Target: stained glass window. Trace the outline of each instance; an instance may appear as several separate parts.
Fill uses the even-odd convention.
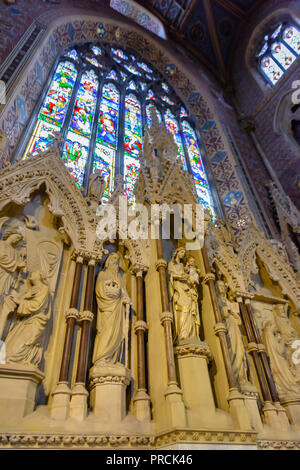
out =
[[[184,169],[192,173],[199,201],[213,213],[212,202],[196,133],[183,104],[159,72],[144,62],[142,58],[132,54],[130,50],[101,43],[101,47],[92,43],[71,46],[62,52],[38,114],[32,118],[29,131],[31,135],[25,149],[22,142],[16,155],[25,158],[30,153],[36,153],[39,149],[44,150],[52,143],[56,132],[61,136],[63,143],[60,149],[62,158],[74,179],[77,186],[86,190],[91,173],[100,171],[106,182],[104,201],[108,199],[113,190],[115,177],[118,171],[123,175],[126,194],[130,203],[135,203],[134,189],[140,169],[140,155],[146,125],[150,126],[152,122],[150,108],[154,107],[159,125],[164,126],[172,135],[178,147],[178,157],[182,161]],[[270,81],[279,79],[284,70],[270,54],[271,64],[265,66]],[[285,48],[298,47],[297,30],[288,32],[283,28],[278,35],[286,34],[291,45]],[[262,55],[261,60],[267,59]],[[273,73],[270,66],[274,67]]]
[[[294,26],[288,26],[281,23],[269,34],[265,35],[263,40],[259,47],[257,55],[256,55],[260,68],[264,75],[272,85],[275,85],[296,60],[300,53],[300,31]]]

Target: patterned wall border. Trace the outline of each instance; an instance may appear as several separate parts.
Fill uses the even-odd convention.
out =
[[[6,132],[9,139],[9,145],[3,156],[2,163],[11,158],[20,137],[26,125],[42,89],[41,76],[45,80],[49,73],[57,55],[62,49],[76,42],[88,41],[111,42],[130,47],[155,66],[167,79],[192,113],[202,137],[203,143],[212,172],[220,199],[225,211],[227,219],[233,230],[234,234],[238,237],[244,222],[252,216],[242,185],[235,170],[235,162],[213,106],[207,102],[208,91],[202,89],[192,75],[183,71],[184,66],[179,64],[180,59],[173,56],[162,47],[162,42],[150,37],[146,31],[138,30],[112,20],[91,19],[88,15],[79,14],[66,18],[62,17],[49,25],[45,33],[44,38],[31,62],[27,65],[13,91],[13,95],[5,107],[0,118],[1,129]]]

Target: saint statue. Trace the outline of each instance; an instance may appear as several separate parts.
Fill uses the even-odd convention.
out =
[[[199,278],[198,271],[194,264],[194,260],[190,257],[185,268],[183,262],[186,251],[182,248],[176,249],[168,266],[168,270],[170,277],[170,289],[173,308],[175,331],[175,341],[178,343],[183,340],[193,340],[200,341],[199,335],[200,323],[200,319],[198,303],[198,290]]]
[[[104,270],[99,272],[96,283],[96,296],[98,309],[97,314],[97,331],[93,354],[93,364],[103,363],[117,364],[121,362],[123,357],[124,349],[128,334],[126,317],[131,301],[126,290],[125,284],[120,272],[120,255],[117,253],[111,253],[108,257],[105,263]]]
[[[245,349],[240,328],[242,324],[239,311],[239,306],[231,294],[227,294],[227,288],[224,281],[216,281],[217,290],[220,296],[220,304],[228,334],[230,341],[229,351],[234,375],[237,382],[239,383],[242,390],[251,386],[247,376],[248,368]]]
[[[12,312],[17,306],[16,318],[11,327],[5,340],[6,354],[7,362],[26,364],[31,364],[38,366],[42,358],[43,350],[43,338],[46,325],[50,317],[50,311],[49,306],[50,298],[48,285],[46,280],[40,271],[33,271],[28,279],[29,283],[29,289],[23,294],[16,294],[7,296],[4,300],[4,305],[8,305]]]
[[[25,263],[21,259],[18,251],[16,247],[23,239],[22,234],[15,228],[8,228],[5,232],[0,242],[0,297],[8,294],[13,284],[14,278],[14,274],[18,271],[22,270],[25,266]]]

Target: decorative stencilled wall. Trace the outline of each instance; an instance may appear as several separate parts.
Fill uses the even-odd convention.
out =
[[[236,237],[244,224],[251,216],[251,211],[243,188],[235,170],[235,162],[218,120],[217,115],[212,104],[208,104],[206,98],[209,94],[207,84],[196,78],[199,74],[196,68],[185,73],[181,70],[187,68],[181,63],[183,59],[167,52],[162,40],[154,38],[137,26],[136,28],[109,19],[101,18],[95,19],[95,15],[84,14],[77,14],[66,14],[55,20],[48,26],[44,36],[35,53],[23,71],[22,75],[14,88],[0,117],[0,128],[5,131],[9,139],[9,144],[3,156],[2,165],[6,161],[11,159],[16,146],[26,125],[57,55],[63,48],[74,43],[85,41],[102,41],[116,43],[130,47],[151,63],[166,77],[190,110],[198,126],[213,175],[218,193],[226,214],[227,219],[231,226]]]

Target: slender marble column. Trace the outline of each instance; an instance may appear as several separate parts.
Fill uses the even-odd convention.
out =
[[[81,333],[77,368],[75,385],[72,390],[72,397],[70,407],[70,413],[71,417],[81,421],[87,416],[87,401],[88,393],[86,389],[86,373],[88,350],[90,325],[94,316],[92,312],[95,265],[95,259],[93,258],[89,260],[88,266],[84,305],[84,311],[80,314],[81,328]]]
[[[147,329],[147,323],[145,322],[144,305],[144,291],[143,270],[137,270],[136,273],[137,295],[137,319],[134,326],[135,333],[137,336],[137,390],[134,398],[135,410],[137,419],[143,421],[145,420],[150,421],[150,398],[147,393],[146,380],[145,342],[145,333]]]
[[[160,284],[160,289],[162,309],[160,316],[161,323],[164,329],[167,363],[168,385],[167,389],[165,393],[166,400],[169,406],[171,423],[175,427],[186,426],[186,414],[183,399],[183,393],[179,387],[176,374],[175,362],[173,345],[172,328],[173,315],[169,310],[169,298],[167,284],[167,277],[166,273],[167,263],[163,257],[163,252],[161,234],[161,226],[159,232],[159,237],[156,241],[157,257],[156,268],[159,274]]]

